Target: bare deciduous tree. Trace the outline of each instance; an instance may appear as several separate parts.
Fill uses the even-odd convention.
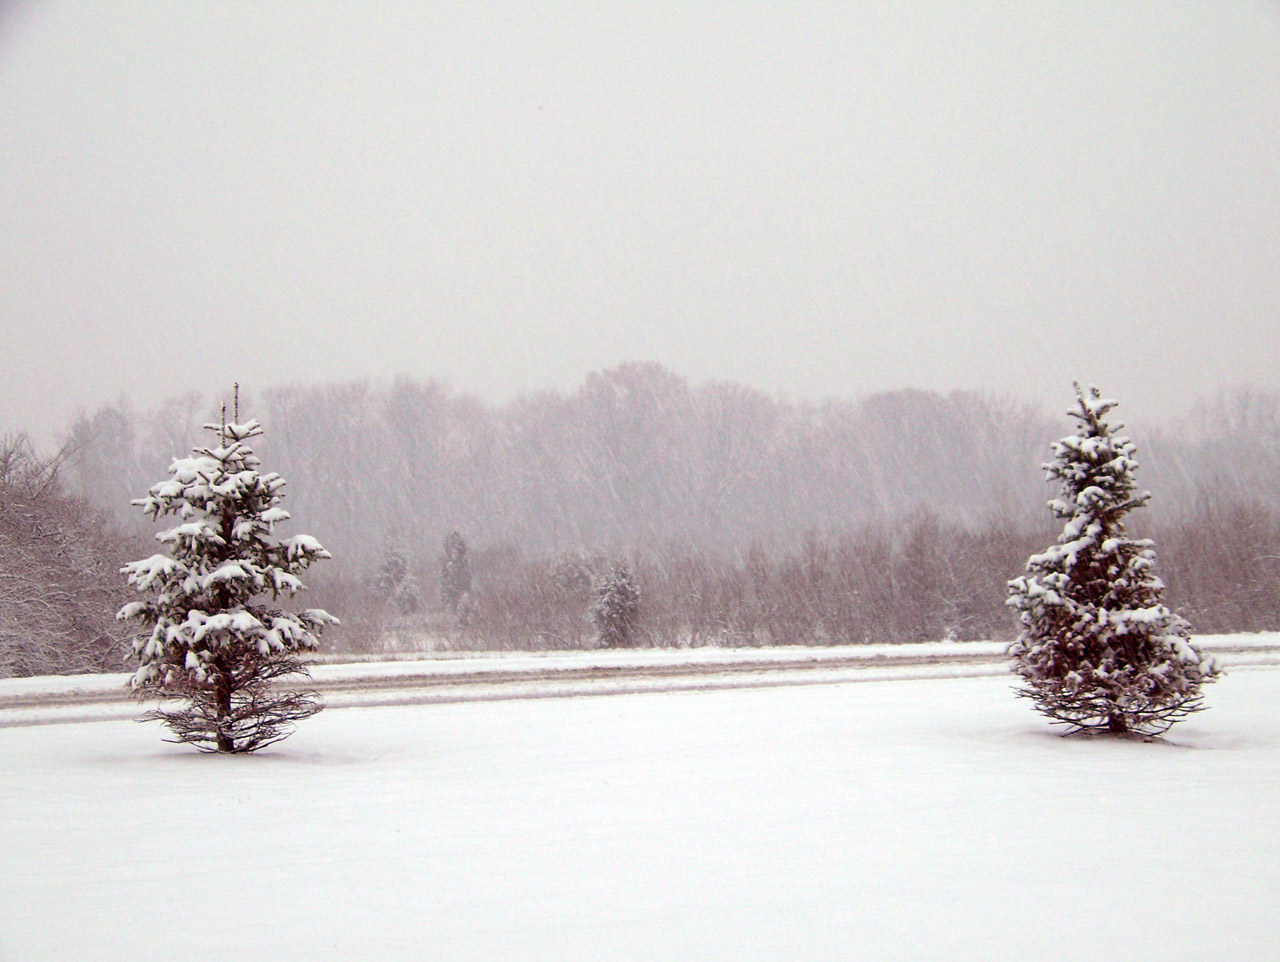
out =
[[[59,480],[59,470],[74,450],[68,445],[48,459],[37,455],[27,436],[20,434],[0,439],[0,676],[49,674],[111,670],[123,663],[123,638],[108,614],[123,598],[113,576],[125,556],[128,540],[113,529],[105,513],[65,494]]]

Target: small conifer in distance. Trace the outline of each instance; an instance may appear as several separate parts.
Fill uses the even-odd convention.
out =
[[[596,582],[595,598],[591,611],[592,619],[597,631],[600,644],[606,647],[629,647],[636,644],[639,634],[640,605],[641,593],[626,563],[618,562]]]
[[[440,588],[443,606],[449,613],[457,615],[464,610],[464,603],[470,594],[472,583],[468,544],[460,533],[454,529],[444,540],[441,561]]]

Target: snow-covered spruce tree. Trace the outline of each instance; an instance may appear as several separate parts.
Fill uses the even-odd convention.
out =
[[[1009,604],[1020,612],[1020,635],[1009,649],[1022,685],[1017,691],[1051,719],[1080,732],[1155,735],[1202,706],[1201,684],[1214,680],[1219,672],[1211,656],[1204,656],[1189,642],[1189,624],[1163,604],[1163,585],[1153,572],[1155,556],[1152,541],[1128,538],[1124,524],[1125,514],[1149,500],[1149,493],[1135,494],[1135,447],[1127,437],[1116,435],[1104,419],[1117,402],[1103,399],[1095,387],[1086,394],[1076,384],[1078,432],[1053,444],[1054,461],[1045,465],[1048,479],[1061,483],[1061,497],[1048,503],[1055,516],[1067,522],[1055,546],[1028,559],[1026,574],[1009,582]]]
[[[331,557],[315,538],[302,534],[278,542],[272,528],[290,517],[280,506],[285,482],[278,474],[259,472],[260,463],[246,442],[262,433],[258,421],[253,421],[205,426],[218,434],[217,447],[197,447],[191,457],[175,459],[169,469],[170,478],[153,486],[145,498],[133,501],[155,520],[172,513],[180,523],[155,537],[169,550],[121,568],[131,586],[154,597],[125,605],[117,617],[138,622],[143,630],[133,638],[133,653],[139,664],[131,683],[137,697],[184,700],[184,707],[146,712],[144,720],[161,720],[176,736],[175,741],[194,745],[201,750],[234,753],[254,751],[290,735],[296,722],[323,708],[316,692],[295,688],[278,689],[273,683],[284,676],[307,673],[298,653],[316,646],[316,634],[338,620],[320,608],[291,613],[274,607],[280,596],[291,596],[304,588],[297,575],[315,561]]]
[[[592,619],[597,631],[600,643],[607,647],[629,647],[635,643],[638,633],[640,609],[640,590],[625,562],[618,562],[597,581],[595,598],[591,611]]]
[[[384,559],[372,581],[373,586],[382,598],[391,604],[398,615],[407,616],[419,613],[422,607],[421,596],[417,581],[411,572],[403,552],[397,545],[391,544],[385,550]]]
[[[444,539],[441,563],[440,588],[442,604],[452,614],[457,615],[464,600],[470,594],[472,583],[468,545],[462,535],[455,530]]]
[[[551,561],[548,577],[551,589],[550,596],[549,627],[551,635],[567,647],[580,648],[589,637],[588,633],[590,626],[587,617],[593,606],[595,581],[592,572],[592,564],[581,552],[565,551]]]

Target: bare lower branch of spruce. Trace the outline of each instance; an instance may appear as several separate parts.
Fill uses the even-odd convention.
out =
[[[1019,688],[1014,690],[1018,696],[1032,700],[1037,710],[1050,719],[1052,723],[1068,726],[1065,734],[1092,734],[1125,733],[1154,737],[1161,735],[1177,722],[1191,714],[1204,710],[1203,697],[1199,694],[1180,700],[1157,705],[1146,704],[1139,708],[1126,709],[1118,706],[1115,701],[1107,697],[1082,698],[1077,694],[1064,693],[1060,695],[1037,689]],[[1122,722],[1122,727],[1117,727],[1115,720]]]
[[[246,753],[255,751],[291,735],[294,724],[319,712],[324,705],[316,691],[304,689],[270,690],[263,688],[233,696],[230,712],[221,715],[216,700],[209,692],[190,697],[187,706],[175,709],[155,709],[142,714],[140,721],[160,721],[176,736],[166,741],[191,745],[205,752]]]
[[[141,721],[158,721],[169,727],[176,737],[167,741],[192,745],[203,751],[236,753],[251,752],[284,738],[293,732],[293,724],[322,710],[323,703],[318,693],[310,689],[278,688],[271,682],[292,675],[309,677],[307,667],[291,656],[278,656],[263,660],[251,659],[236,670],[222,676],[222,683],[229,691],[229,705],[219,701],[219,679],[215,677],[201,681],[187,676],[168,684],[143,687],[135,691],[138,697],[188,702],[182,707],[155,709],[142,714]]]

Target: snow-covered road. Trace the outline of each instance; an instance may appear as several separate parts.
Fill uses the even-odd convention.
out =
[[[808,647],[732,649],[702,648],[520,653],[475,653],[408,660],[315,664],[311,686],[322,693],[329,708],[563,697],[651,692],[823,684],[897,679],[996,676],[1009,672],[1004,643],[991,642],[931,643],[814,648]],[[127,695],[125,674],[0,680],[0,727],[133,718],[143,710]],[[1199,637],[1196,642],[1228,666],[1280,664],[1280,633]]]

